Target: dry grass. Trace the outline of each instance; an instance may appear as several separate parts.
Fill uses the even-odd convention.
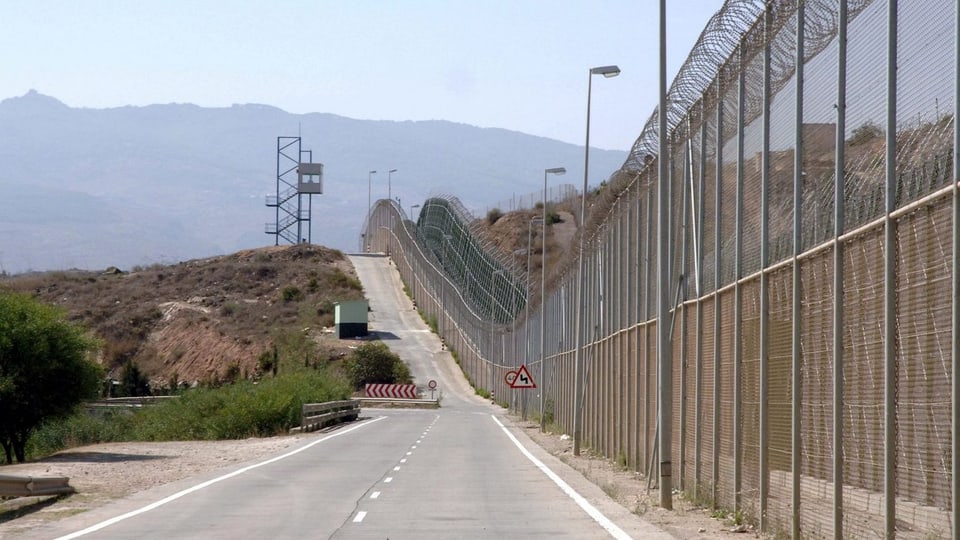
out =
[[[321,328],[333,325],[333,302],[363,298],[362,288],[348,260],[338,251],[311,245],[264,248],[165,266],[155,265],[126,272],[61,271],[14,276],[0,279],[0,287],[33,294],[39,300],[64,307],[70,319],[91,329],[101,340],[100,360],[115,378],[126,360],[134,360],[157,387],[174,378],[183,382],[210,381],[239,366],[241,373],[254,374],[259,355],[271,347],[279,331],[306,330],[319,336]],[[337,351],[325,351],[326,356],[337,357]]]

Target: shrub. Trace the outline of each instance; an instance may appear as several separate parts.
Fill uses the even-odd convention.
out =
[[[489,224],[492,225],[496,223],[504,214],[499,208],[494,208],[489,210],[486,218]]]
[[[285,303],[296,302],[304,300],[304,293],[297,287],[293,285],[290,285],[283,288],[281,292],[281,300]]]
[[[124,364],[121,372],[119,384],[116,389],[116,393],[115,397],[136,396],[151,396],[149,380],[136,363],[132,360],[127,360]]]
[[[26,450],[31,459],[37,459],[66,448],[104,442],[235,439],[282,434],[300,423],[303,404],[340,400],[349,398],[349,389],[343,380],[326,372],[311,370],[282,376],[255,384],[247,381],[214,389],[200,388],[185,391],[181,397],[135,411],[113,410],[94,415],[81,411],[72,416],[48,421],[41,425],[30,440]]]
[[[352,355],[348,359],[345,366],[348,378],[355,389],[361,389],[364,385],[377,383],[390,384],[403,384],[412,382],[409,369],[403,361],[382,342],[375,342],[362,345],[353,351]]]
[[[883,136],[884,132],[882,129],[873,123],[869,121],[854,129],[848,142],[851,146],[855,146]]]

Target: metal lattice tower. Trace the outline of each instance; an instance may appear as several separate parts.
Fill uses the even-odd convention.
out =
[[[302,242],[312,242],[311,218],[312,214],[312,195],[322,193],[322,173],[323,165],[319,163],[312,163],[312,150],[301,150],[301,137],[277,136],[276,188],[276,194],[266,196],[266,206],[276,209],[275,222],[265,224],[265,233],[276,235],[275,245],[279,245],[281,239],[290,244],[296,244]],[[308,196],[304,206],[304,195]]]

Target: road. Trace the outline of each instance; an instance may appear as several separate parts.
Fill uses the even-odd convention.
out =
[[[407,361],[417,382],[436,379],[443,394],[442,407],[436,410],[364,409],[360,421],[303,437],[303,443],[285,454],[144,492],[89,514],[63,520],[56,537],[97,539],[240,538],[422,539],[441,538],[671,538],[614,503],[580,475],[536,446],[506,418],[503,410],[474,395],[448,354],[440,349],[439,338],[428,331],[399,284],[399,277],[386,258],[355,255],[352,259],[371,302],[371,329],[380,333],[391,348]]]

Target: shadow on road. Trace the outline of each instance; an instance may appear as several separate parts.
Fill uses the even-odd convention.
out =
[[[391,332],[383,331],[371,331],[370,334],[372,336],[376,339],[385,340],[400,340],[401,338],[395,334]]]

